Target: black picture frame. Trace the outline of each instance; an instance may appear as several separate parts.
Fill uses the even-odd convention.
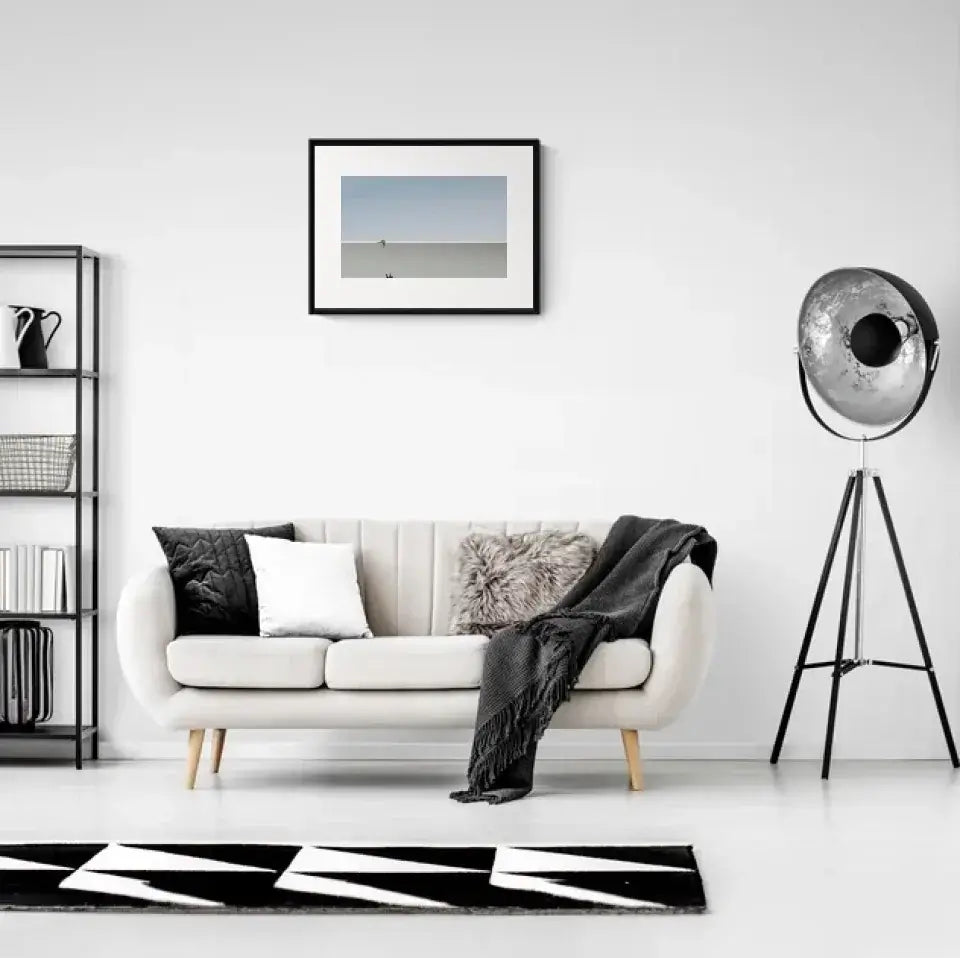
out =
[[[312,315],[484,315],[489,314],[512,315],[539,315],[541,311],[541,203],[540,140],[519,138],[474,139],[396,138],[310,138],[308,143],[308,312]],[[531,151],[532,173],[532,278],[531,305],[512,307],[456,307],[448,308],[426,307],[421,308],[399,307],[326,307],[316,304],[315,258],[316,254],[316,209],[315,160],[317,147],[338,147],[360,146],[499,147],[529,147]]]

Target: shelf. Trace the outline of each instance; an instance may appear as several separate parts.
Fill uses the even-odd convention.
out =
[[[46,369],[0,368],[1,381],[54,380],[73,385],[77,451],[72,488],[62,491],[8,488],[21,479],[30,484],[30,475],[8,476],[7,488],[0,489],[0,500],[24,500],[32,513],[41,505],[59,500],[73,503],[67,511],[75,520],[74,548],[91,541],[93,548],[88,572],[80,562],[70,579],[76,586],[74,598],[78,609],[68,612],[0,611],[0,626],[16,629],[16,620],[27,620],[74,632],[72,673],[77,680],[73,693],[72,724],[43,723],[27,731],[0,726],[0,741],[72,741],[75,767],[82,768],[86,752],[97,759],[99,695],[99,603],[100,535],[99,510],[101,418],[100,400],[101,254],[81,244],[0,243],[0,273],[27,271],[31,277],[44,273],[72,276],[76,305],[74,318],[77,347],[76,365]],[[11,390],[0,382],[0,397],[33,394],[35,385]],[[9,746],[10,755],[25,752],[49,754],[49,748]],[[91,539],[86,541],[84,523],[91,522]],[[86,459],[87,442],[92,442],[92,459]],[[92,608],[81,608],[86,596]],[[56,389],[71,391],[70,385]],[[70,363],[70,355],[60,361]],[[80,464],[92,466],[85,471]],[[89,675],[89,687],[83,681]]]
[[[0,740],[72,740],[76,740],[76,730],[74,725],[41,723],[30,729],[5,729],[0,725]],[[93,725],[83,725],[81,731],[80,739],[88,739],[97,732],[97,727]]]
[[[23,259],[75,259],[79,253],[84,259],[100,259],[100,254],[90,248],[78,245],[0,245],[0,258]]]
[[[45,369],[0,368],[0,378],[21,379],[47,378],[56,379],[77,379],[77,370],[67,368]],[[81,378],[90,380],[99,378],[99,374],[94,371],[85,369],[80,372]]]
[[[79,496],[81,498],[98,498],[98,493],[94,491],[84,491],[78,494],[76,491],[54,492],[28,491],[4,490],[0,490],[0,497],[19,498],[52,498],[75,499]]]
[[[16,612],[0,611],[0,623],[10,620],[22,620],[26,619],[45,620],[72,620],[76,618],[76,614],[72,612]],[[82,609],[80,614],[82,618],[89,618],[98,615],[98,609]]]
[[[75,768],[82,769],[86,751],[92,759],[97,759],[99,696],[99,584],[100,556],[99,489],[101,438],[100,376],[101,288],[101,253],[80,244],[0,243],[0,275],[25,272],[31,277],[56,273],[64,280],[72,275],[76,306],[74,320],[78,348],[76,357],[65,355],[60,361],[77,365],[44,369],[0,368],[1,381],[55,380],[72,385],[76,423],[77,457],[87,469],[73,468],[73,487],[63,491],[36,491],[28,489],[0,488],[0,499],[22,500],[30,505],[13,507],[14,512],[29,511],[52,511],[51,503],[60,499],[74,504],[65,510],[75,521],[74,548],[90,542],[93,546],[90,564],[80,563],[75,571],[75,612],[0,611],[0,625],[15,628],[15,620],[29,620],[74,633],[72,674],[76,679],[72,710],[62,717],[74,717],[72,724],[41,724],[27,731],[0,726],[0,740],[20,740],[6,749],[4,756],[24,753],[51,754],[51,747],[22,746],[23,741],[72,741]],[[18,395],[32,399],[36,385],[12,388],[0,381],[0,397],[6,400]],[[8,477],[8,487],[20,479],[29,482],[28,473]],[[87,540],[84,525],[91,522],[91,539]],[[64,385],[52,391],[71,391],[71,385]],[[81,608],[85,596],[93,608]],[[88,441],[92,446],[92,459],[87,459]],[[89,684],[78,679],[89,677]]]

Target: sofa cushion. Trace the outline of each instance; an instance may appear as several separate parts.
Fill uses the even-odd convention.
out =
[[[479,688],[485,648],[489,640],[480,635],[416,637],[408,636],[342,640],[334,644],[327,653],[325,672],[326,685],[330,688],[343,690],[460,689]]]
[[[265,638],[230,635],[189,635],[180,637],[168,644],[166,652],[169,671],[175,680],[185,686],[212,688],[281,689],[314,689],[323,685],[325,656],[331,640],[319,637],[291,636]]]
[[[609,642],[602,642],[593,653],[583,669],[579,681],[576,686],[577,690],[594,690],[634,688],[642,684],[648,677],[652,668],[652,653],[647,642],[641,639],[627,638]]]

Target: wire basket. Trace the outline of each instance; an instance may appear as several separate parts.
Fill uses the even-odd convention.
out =
[[[76,452],[76,435],[43,435],[9,434],[0,436],[0,491],[43,492],[62,492],[67,490],[73,474]]]

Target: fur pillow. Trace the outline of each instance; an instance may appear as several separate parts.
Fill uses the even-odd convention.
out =
[[[544,531],[509,535],[474,532],[463,539],[459,548],[451,624],[451,634],[490,634],[502,628],[518,624],[552,608],[581,577],[595,558],[597,548],[593,539],[586,534]]]

